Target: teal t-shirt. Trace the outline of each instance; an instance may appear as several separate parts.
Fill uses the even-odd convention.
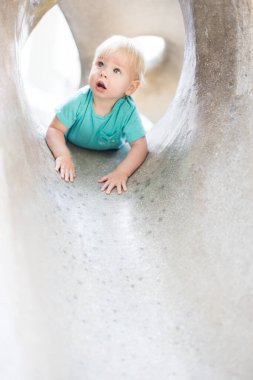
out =
[[[139,115],[132,97],[126,96],[118,100],[113,107],[111,112],[104,116],[97,115],[94,110],[93,103],[93,93],[89,86],[85,86],[78,90],[76,94],[63,104],[56,108],[56,116],[68,130],[65,135],[65,138],[74,144],[84,148],[101,150],[114,149],[119,149],[126,141],[130,143],[144,136],[145,132]]]

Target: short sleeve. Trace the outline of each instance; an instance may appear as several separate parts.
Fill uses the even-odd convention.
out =
[[[144,136],[145,136],[145,130],[142,124],[142,122],[139,114],[136,108],[137,107],[134,107],[127,121],[125,126],[123,128],[123,132],[124,136],[129,143],[130,143]]]
[[[66,128],[70,128],[75,122],[77,118],[79,108],[82,103],[84,99],[83,93],[79,90],[76,94],[71,97],[65,102],[61,104],[57,107],[55,108],[55,112],[57,117]]]

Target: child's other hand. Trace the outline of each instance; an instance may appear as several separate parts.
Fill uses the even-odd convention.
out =
[[[63,179],[67,182],[73,182],[76,175],[75,173],[75,169],[73,161],[71,157],[67,155],[62,155],[56,158],[56,163],[55,167],[56,171],[59,171],[62,179]]]
[[[106,194],[110,194],[114,187],[118,188],[117,189],[118,194],[122,194],[122,190],[127,192],[127,187],[126,185],[128,178],[127,174],[118,170],[114,170],[114,171],[104,176],[97,182],[101,183],[105,182],[101,188],[101,192],[102,191],[106,190]]]

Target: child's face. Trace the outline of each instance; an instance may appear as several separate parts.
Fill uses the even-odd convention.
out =
[[[89,77],[89,83],[94,95],[98,99],[110,99],[116,101],[126,95],[131,95],[137,88],[140,82],[134,78],[134,73],[127,59],[127,56],[121,52],[115,52],[108,55],[101,55],[97,58],[93,64]]]

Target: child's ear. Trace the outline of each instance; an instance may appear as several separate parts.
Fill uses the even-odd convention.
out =
[[[138,80],[133,80],[130,84],[125,94],[128,96],[129,96],[135,92],[139,86],[140,85],[140,81]]]

